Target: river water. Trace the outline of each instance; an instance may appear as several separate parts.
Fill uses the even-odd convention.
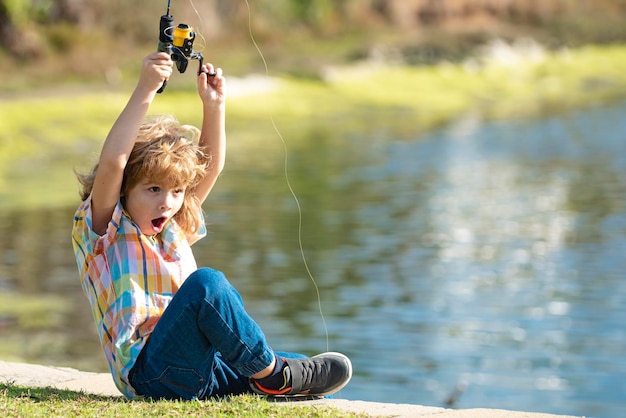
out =
[[[263,143],[249,149],[248,159],[232,154],[217,187],[205,206],[210,235],[194,247],[198,263],[223,270],[243,295],[248,310],[260,322],[274,348],[311,354],[328,349],[345,352],[354,361],[354,379],[337,397],[362,400],[470,408],[484,407],[603,417],[621,416],[626,406],[626,103],[530,121],[483,122],[471,115],[433,133],[397,136],[383,126],[367,134],[312,132],[289,142],[289,179],[302,207],[301,238],[306,266],[299,248],[299,212],[287,186],[280,153],[272,159],[263,158]],[[0,308],[1,357],[106,372],[87,304],[79,286],[69,236],[73,207],[0,213],[0,286],[7,308]]]

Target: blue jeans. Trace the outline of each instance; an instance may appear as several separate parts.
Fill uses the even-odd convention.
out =
[[[156,399],[202,399],[251,392],[248,382],[249,377],[265,369],[274,360],[274,352],[267,344],[263,332],[245,310],[241,296],[221,272],[208,268],[201,268],[189,276],[177,292],[159,320],[147,343],[142,350],[129,375],[130,384],[140,396]],[[286,357],[305,357],[295,353],[278,353]]]

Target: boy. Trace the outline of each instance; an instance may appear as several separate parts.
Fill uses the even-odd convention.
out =
[[[224,166],[226,145],[225,132],[226,82],[220,69],[206,63],[196,79],[203,110],[202,129],[181,125],[172,117],[165,116],[142,123],[157,91],[173,72],[170,55],[157,51],[144,58],[138,83],[127,104],[107,136],[98,163],[89,175],[79,175],[82,202],[74,217],[73,244],[84,291],[89,300],[108,363],[117,387],[129,398],[140,396],[156,399],[197,399],[249,392],[267,395],[296,396],[306,395],[323,396],[340,390],[351,379],[352,369],[349,359],[340,353],[324,353],[311,358],[291,353],[276,353],[267,345],[263,332],[246,312],[240,296],[222,273],[208,268],[198,269],[190,246],[206,234],[201,208]]]

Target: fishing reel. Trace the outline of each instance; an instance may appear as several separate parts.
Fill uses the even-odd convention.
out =
[[[196,34],[188,24],[181,23],[174,27],[174,18],[169,13],[169,3],[166,14],[161,16],[160,21],[160,29],[159,36],[158,51],[164,52],[168,53],[176,64],[177,70],[181,73],[185,72],[190,60],[199,60],[198,76],[200,74],[203,63],[203,55],[193,50],[193,45]],[[161,93],[165,88],[168,81],[164,81],[162,87],[156,92]]]

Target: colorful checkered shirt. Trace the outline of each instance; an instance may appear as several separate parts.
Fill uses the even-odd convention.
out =
[[[161,233],[153,237],[143,235],[124,210],[122,204],[118,202],[104,236],[99,236],[92,229],[91,198],[87,198],[80,206],[74,216],[72,239],[83,290],[89,300],[103,349],[116,385],[121,392],[130,399],[137,396],[128,380],[128,374],[156,324],[172,298],[184,281],[197,267],[190,245],[207,234],[204,224],[199,232],[190,237],[185,235],[174,221],[170,221]]]

